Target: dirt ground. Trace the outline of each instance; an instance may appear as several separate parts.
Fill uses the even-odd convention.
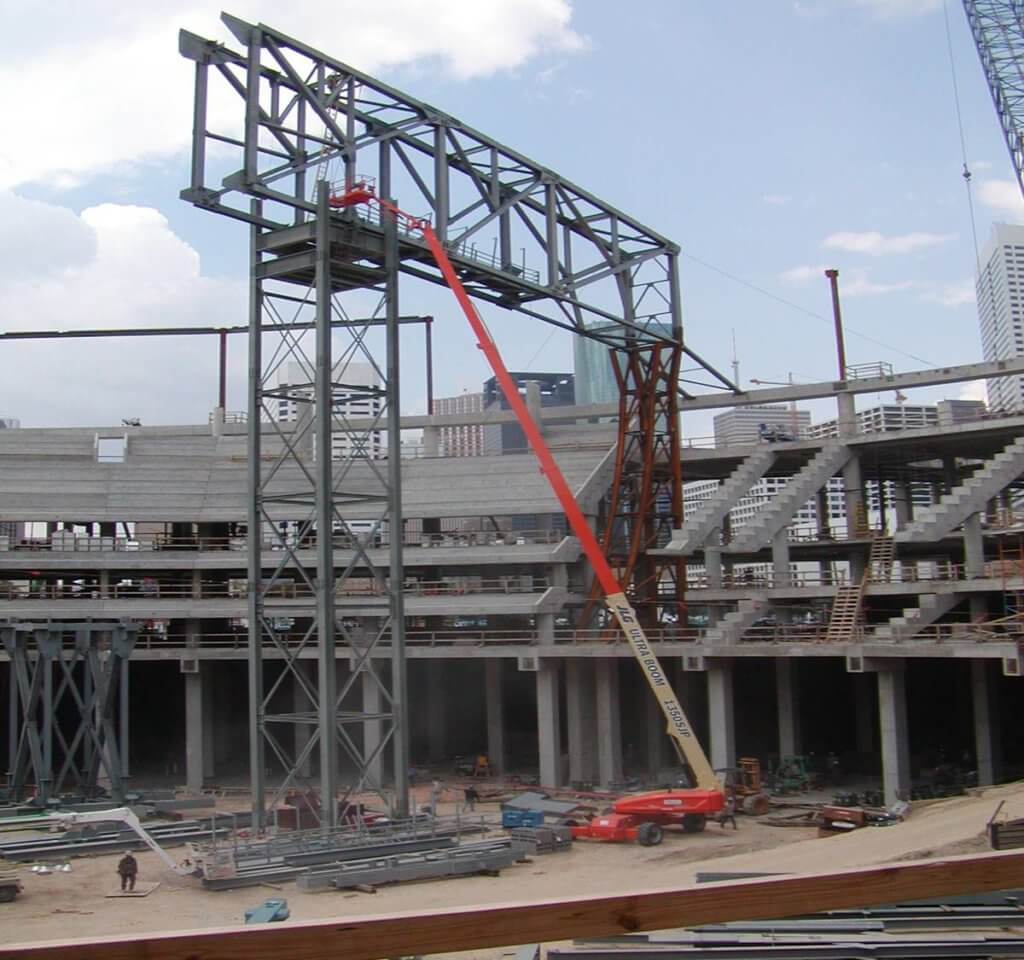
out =
[[[495,876],[413,883],[380,888],[376,894],[345,892],[304,894],[293,883],[223,892],[206,892],[193,880],[172,875],[151,851],[139,852],[140,881],[159,881],[159,887],[145,899],[106,899],[118,886],[115,855],[72,861],[73,872],[39,876],[22,867],[23,892],[14,903],[0,905],[0,944],[242,924],[244,911],[270,897],[286,897],[293,919],[352,918],[403,910],[429,911],[457,906],[543,900],[575,895],[614,893],[690,885],[698,871],[812,872],[986,850],[985,825],[1000,800],[1005,800],[1004,814],[1024,818],[1024,785],[1014,784],[987,789],[972,796],[917,804],[905,822],[882,828],[870,828],[822,839],[813,828],[778,828],[741,816],[738,831],[711,823],[705,833],[689,835],[667,830],[663,845],[649,849],[633,844],[575,843],[571,852],[537,857]],[[477,952],[475,956],[496,958],[513,951]],[[497,819],[496,807],[481,806],[484,813]]]

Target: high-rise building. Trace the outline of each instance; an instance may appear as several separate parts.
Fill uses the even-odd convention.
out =
[[[334,368],[335,392],[334,413],[337,420],[373,417],[379,416],[383,408],[383,388],[377,368],[368,363],[338,361]],[[378,459],[386,455],[385,431],[374,429],[365,432],[351,433],[334,424],[332,435],[332,460],[344,459],[356,452],[363,457]],[[303,395],[313,395],[312,371],[297,362],[289,361],[278,369],[276,379],[277,388],[288,387],[294,392]],[[289,396],[271,399],[268,403],[276,420],[283,421],[297,421],[306,404]]]
[[[484,451],[484,428],[482,424],[464,424],[451,426],[442,426],[439,430],[439,455],[445,457],[465,457],[482,455]],[[448,415],[483,412],[485,408],[484,392],[465,393],[451,397],[433,399],[433,414]]]
[[[528,397],[528,383],[535,382],[539,387],[541,406],[546,407],[575,405],[574,375],[570,373],[551,373],[511,372],[510,376],[523,397]],[[484,451],[489,454],[512,452],[521,452],[529,448],[524,432],[518,423],[488,424],[484,429]],[[484,409],[490,409],[494,404],[500,409],[510,409],[495,377],[491,377],[483,384],[483,397]]]
[[[794,439],[805,436],[810,425],[810,412],[783,405],[753,405],[733,408],[713,417],[715,446],[756,442],[764,438],[765,427],[772,436],[784,435]]]
[[[619,402],[619,389],[612,365],[610,347],[605,343],[587,336],[575,336],[573,340],[575,391],[575,402],[580,405]],[[598,334],[605,332],[621,337],[623,328],[616,324],[599,324],[588,328],[591,332]],[[672,337],[671,324],[653,322],[646,325],[648,329],[659,336]]]
[[[994,361],[1024,355],[1024,226],[996,223],[982,254],[981,272],[976,281],[976,295],[983,354],[985,361]],[[989,406],[994,410],[1009,411],[1024,408],[1024,375],[987,380]]]
[[[939,422],[939,408],[934,405],[884,404],[863,410],[859,410],[856,415],[859,433],[879,433],[936,426]],[[838,420],[834,418],[829,420],[810,425],[807,431],[807,437],[817,439],[839,437]]]

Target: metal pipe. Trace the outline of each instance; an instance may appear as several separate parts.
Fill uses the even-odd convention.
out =
[[[316,549],[317,559],[316,601],[318,670],[318,715],[320,746],[320,777],[322,826],[333,827],[337,824],[338,745],[337,724],[337,694],[335,660],[335,577],[333,551],[334,490],[332,464],[332,426],[334,393],[331,326],[332,296],[331,282],[329,186],[324,180],[317,184],[316,257],[316,335],[314,420],[315,450]]]
[[[221,410],[226,410],[226,383],[227,361],[227,338],[228,332],[226,328],[222,328],[219,332],[219,380],[218,405]]]
[[[839,270],[833,268],[825,270],[825,275],[830,282],[834,321],[838,364],[838,378],[841,382],[846,380],[846,370],[847,366],[842,321],[838,287]]]
[[[257,224],[261,214],[262,201],[252,200],[251,207],[254,222],[250,229],[249,347],[247,441],[248,460],[247,471],[247,573],[249,734],[250,774],[253,829],[259,833],[265,826],[264,796],[265,792],[263,725],[263,710],[262,619],[260,615],[259,596],[262,574],[261,498],[262,314],[262,283],[259,277],[259,268],[262,257],[259,243],[261,230]]]
[[[400,328],[398,324],[400,262],[397,226],[394,216],[385,216],[386,316],[389,322],[386,329],[387,425],[390,486],[388,492],[389,546],[389,576],[391,599],[392,730],[392,749],[395,802],[393,816],[404,817],[409,815],[409,726],[407,704],[407,673],[403,584],[403,523],[400,461],[401,457],[400,362]]]

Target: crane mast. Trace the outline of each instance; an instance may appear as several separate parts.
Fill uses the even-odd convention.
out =
[[[375,204],[411,232],[418,232],[423,238],[447,284],[455,296],[506,398],[526,436],[541,468],[588,560],[602,589],[608,610],[620,626],[666,719],[668,734],[681,760],[690,767],[698,790],[721,791],[721,786],[674,691],[649,643],[634,610],[612,570],[603,551],[508,371],[498,349],[457,274],[440,240],[427,220],[410,216],[388,201],[379,197],[363,182],[341,194],[331,198],[330,204],[334,209]]]
[[[1024,195],[1024,0],[963,0],[964,8],[995,107],[1020,190]]]

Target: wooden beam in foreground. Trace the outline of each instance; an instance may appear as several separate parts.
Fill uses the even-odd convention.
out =
[[[133,936],[0,946],[0,960],[290,960],[363,960],[612,935],[735,920],[770,919],[826,910],[870,906],[906,900],[985,892],[1024,886],[1024,852],[1004,852],[861,868],[842,872],[735,881],[673,889],[466,908],[425,914],[408,912],[368,917],[212,929]],[[827,856],[828,840],[823,841],[823,856]]]

